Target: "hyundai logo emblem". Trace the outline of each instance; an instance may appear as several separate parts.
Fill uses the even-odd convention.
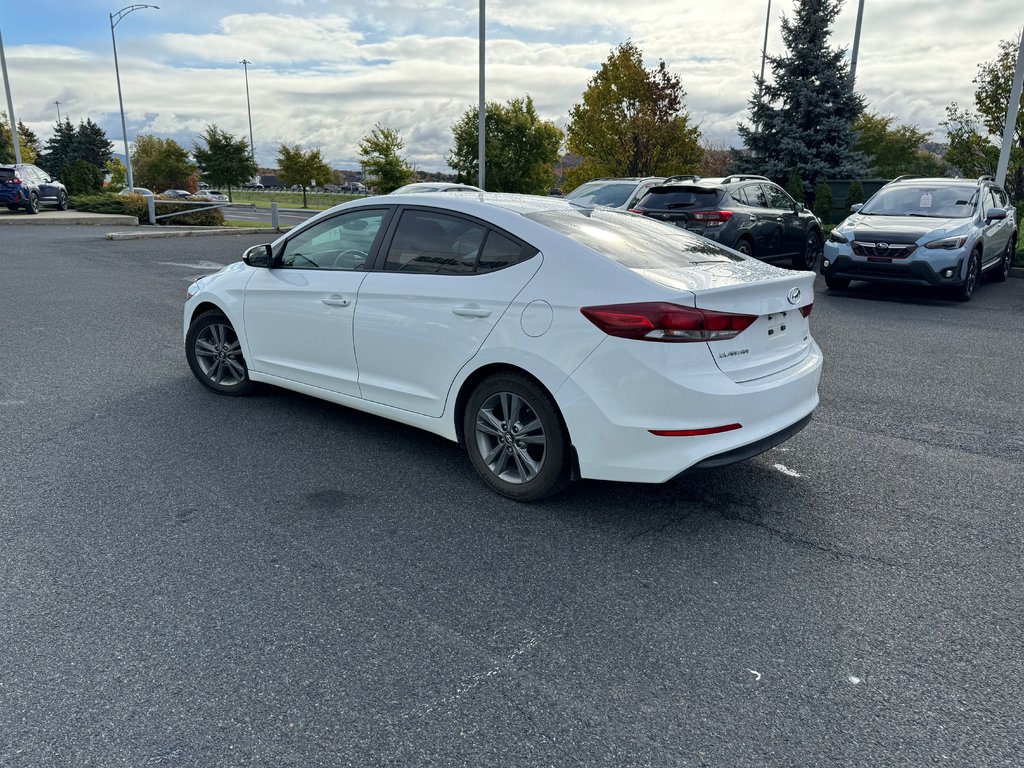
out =
[[[790,304],[794,305],[798,303],[800,299],[801,295],[801,290],[795,287],[790,290],[787,297]]]

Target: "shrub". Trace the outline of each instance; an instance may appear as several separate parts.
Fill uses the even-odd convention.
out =
[[[806,203],[806,195],[803,182],[799,174],[798,170],[794,167],[791,172],[790,176],[785,188],[788,194],[797,202],[804,204]]]
[[[834,199],[831,187],[824,181],[819,181],[815,188],[814,214],[824,223],[831,223],[833,213]]]
[[[844,214],[848,214],[852,205],[865,202],[866,198],[863,187],[859,180],[854,180],[850,186],[847,197],[844,204]]]
[[[65,168],[61,178],[62,182],[67,189],[69,195],[86,195],[99,192],[103,189],[103,175],[97,167],[84,160],[78,160]]]
[[[149,223],[147,198],[141,195],[117,195],[105,193],[77,197],[71,199],[71,207],[79,211],[128,215],[136,217],[142,223]],[[225,223],[221,209],[213,209],[195,212],[195,206],[162,203],[157,206],[158,215],[181,211],[190,211],[187,215],[174,217],[169,219],[159,219],[157,223],[165,225],[211,226],[221,226]]]

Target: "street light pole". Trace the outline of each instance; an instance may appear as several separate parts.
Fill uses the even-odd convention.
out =
[[[250,143],[251,157],[255,163],[255,160],[253,134],[251,112],[251,108],[247,72],[247,65],[251,62],[246,59],[242,59],[239,63],[243,64],[245,72],[245,80],[248,117],[250,136]]]
[[[485,0],[479,0],[479,94],[478,117],[478,165],[479,169],[478,182],[480,188],[486,191],[485,180],[485,152],[486,144],[485,131],[486,127],[485,106]]]
[[[995,180],[1000,186],[1004,186],[1008,167],[1010,151],[1014,134],[1024,86],[1024,31],[1022,31],[1014,77],[1008,102],[1008,109],[1004,124],[1004,128],[1000,152]]]
[[[62,122],[61,121],[61,115],[60,110],[59,108],[60,104],[59,100],[58,100],[54,102],[56,106],[57,110],[58,118],[58,123]]]
[[[8,110],[8,114],[16,164],[21,164],[22,161],[21,156],[19,138],[17,130],[17,121],[14,113],[12,96],[10,87],[3,46],[2,35],[0,33],[0,67],[4,81]]]
[[[855,83],[856,77],[856,71],[859,52],[860,39],[863,15],[864,7],[864,0],[859,0],[858,12],[856,21],[854,41],[851,58],[851,71],[850,75],[851,83]]]
[[[125,152],[126,178],[128,190],[134,189],[128,137],[126,125],[116,46],[115,27],[125,16],[134,11],[146,8],[160,9],[157,5],[135,4],[125,7],[114,13],[109,14],[118,91],[120,112]]]
[[[758,104],[760,104],[762,99],[766,58],[767,43],[769,30],[769,26],[771,14],[771,0],[768,0],[766,16],[765,28],[760,71],[758,97]]]

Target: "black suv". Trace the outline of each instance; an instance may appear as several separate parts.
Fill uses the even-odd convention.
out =
[[[68,206],[68,196],[66,188],[58,181],[50,177],[48,173],[31,164],[0,165],[0,204],[5,204],[8,209],[13,211],[23,207],[30,214],[38,213],[40,204],[48,204],[56,206],[59,210],[66,210]]]
[[[819,219],[790,197],[786,191],[763,176],[749,175],[734,175],[723,178],[707,178],[693,181],[673,182],[651,187],[645,196],[629,210],[681,227],[745,254],[766,261],[786,260],[799,269],[815,270],[822,248],[822,231]]]

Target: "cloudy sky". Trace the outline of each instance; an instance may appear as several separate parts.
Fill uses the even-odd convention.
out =
[[[477,100],[478,0],[155,0],[160,9],[135,11],[116,27],[129,138],[143,132],[174,138],[187,146],[209,121],[231,132],[248,133],[242,59],[247,58],[257,161],[271,167],[280,141],[320,147],[335,168],[358,168],[356,143],[378,122],[398,130],[406,141],[406,159],[422,170],[443,170],[451,142],[450,125]],[[641,47],[651,67],[661,58],[683,79],[688,110],[709,139],[723,146],[737,143],[736,123],[743,119],[759,61],[768,0],[636,3],[610,0],[489,0],[487,4],[487,99],[500,101],[530,93],[543,117],[562,125],[591,77],[614,46],[629,38]],[[872,110],[936,131],[949,101],[972,104],[977,62],[995,57],[999,40],[1015,38],[1024,20],[1022,0],[866,0],[857,83]],[[58,109],[76,121],[87,116],[100,123],[117,143],[121,138],[108,13],[122,6],[105,0],[0,0],[0,21],[17,117],[44,138],[51,134]],[[851,48],[858,2],[846,0],[832,43]],[[778,16],[792,12],[793,0],[773,0],[768,53],[782,53]]]

